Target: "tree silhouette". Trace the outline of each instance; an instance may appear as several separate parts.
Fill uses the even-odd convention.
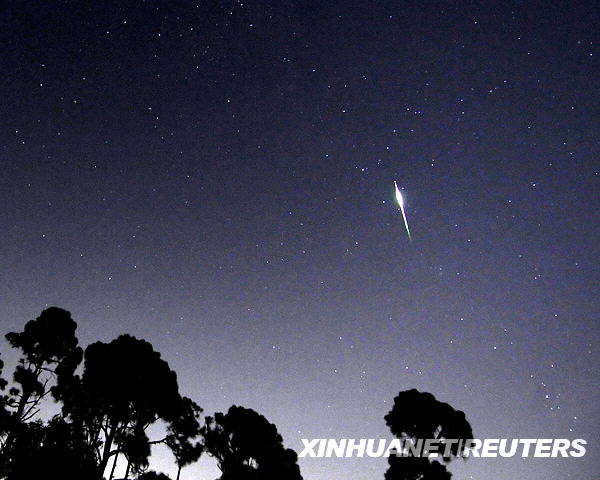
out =
[[[297,461],[297,455],[293,450],[284,448],[282,438],[273,424],[269,423],[265,417],[250,409],[233,405],[226,414],[216,413],[214,417],[206,417],[206,424],[202,429],[206,452],[215,458],[222,473],[220,480],[302,480]]]
[[[445,454],[439,457],[446,464],[461,454],[464,449],[465,442],[473,437],[472,429],[463,412],[456,410],[448,404],[436,400],[432,394],[413,389],[401,392],[394,399],[394,405],[391,410],[384,418],[393,435],[402,440],[409,440],[416,444],[419,439],[438,439],[440,446],[437,451]],[[431,461],[426,455],[420,456],[402,456],[390,455],[389,461],[390,466],[385,475],[385,480],[448,480],[452,477],[445,465],[436,460]],[[453,439],[464,441],[461,443],[444,442]]]
[[[283,447],[283,440],[276,427],[255,411],[233,405],[226,414],[218,413],[201,428],[199,421],[202,410],[193,400],[180,394],[176,374],[148,342],[124,334],[109,343],[95,342],[83,352],[75,335],[76,325],[69,312],[54,306],[43,311],[39,317],[27,323],[23,331],[9,333],[6,337],[12,347],[22,351],[9,389],[8,382],[2,378],[4,363],[0,359],[0,480],[23,480],[47,478],[102,480],[110,460],[114,458],[108,479],[112,480],[119,455],[124,456],[127,462],[125,480],[131,475],[141,480],[170,480],[165,474],[146,471],[152,445],[162,443],[170,449],[178,467],[177,480],[183,467],[198,460],[204,451],[215,457],[222,471],[221,480],[302,480],[295,451]],[[61,414],[46,422],[35,418],[42,401],[51,396],[61,404]],[[158,439],[149,438],[149,427],[161,422],[165,436]],[[83,369],[77,371],[83,358]]]
[[[109,343],[96,342],[86,349],[82,375],[74,374],[84,355],[75,335],[76,325],[69,312],[55,306],[43,311],[38,318],[27,323],[23,331],[5,335],[11,346],[20,350],[22,354],[13,376],[13,386],[5,392],[8,382],[2,378],[3,363],[0,359],[0,478],[11,480],[35,478],[72,478],[101,479],[109,460],[114,455],[112,478],[118,455],[123,454],[128,462],[125,477],[140,473],[147,468],[152,444],[163,443],[172,451],[180,472],[182,467],[197,460],[203,451],[202,443],[194,440],[200,433],[199,417],[202,410],[195,402],[179,393],[176,375],[148,342],[124,334]],[[34,419],[44,398],[51,395],[62,404],[62,414],[45,423]],[[150,440],[146,429],[160,420],[166,430],[164,438]],[[43,461],[32,462],[32,457]]]
[[[122,335],[109,343],[97,342],[86,348],[83,375],[74,379],[60,391],[60,398],[64,403],[63,414],[81,428],[86,445],[93,449],[99,470],[103,473],[112,455],[124,454],[128,462],[127,471],[139,472],[147,466],[151,443],[165,443],[175,449],[175,455],[181,465],[198,458],[199,454],[194,457],[187,449],[194,450],[191,438],[200,430],[197,418],[201,410],[195,403],[179,395],[176,375],[149,342],[127,335]],[[164,439],[151,441],[146,434],[148,427],[160,420],[167,424],[168,434]]]
[[[181,469],[185,466],[198,460],[203,451],[203,445],[199,442],[193,442],[192,439],[197,437],[201,432],[201,430],[198,418],[202,411],[200,407],[190,399],[182,396],[181,403],[177,409],[178,415],[169,422],[167,429],[168,433],[164,441],[174,455],[178,467],[177,480],[179,480]]]
[[[65,422],[60,416],[56,416],[49,422],[45,424],[39,420],[21,425],[12,447],[11,454],[10,470],[6,473],[6,478],[10,480],[24,480],[48,478],[60,478],[64,480],[78,479],[101,480],[93,455],[92,451],[86,448],[73,425]]]
[[[24,428],[24,424],[36,415],[41,401],[56,388],[57,383],[71,376],[81,361],[82,353],[75,335],[76,325],[68,311],[56,307],[52,307],[43,311],[39,317],[28,322],[22,332],[11,332],[5,336],[11,346],[21,350],[22,355],[13,375],[14,386],[9,389],[8,395],[4,395],[1,415],[5,417],[5,421],[0,431],[0,472],[9,468],[11,453],[17,434]]]
[[[167,475],[163,473],[159,473],[152,471],[148,471],[138,476],[137,480],[172,480]]]

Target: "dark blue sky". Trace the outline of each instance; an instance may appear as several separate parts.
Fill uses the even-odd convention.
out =
[[[301,451],[300,438],[390,437],[383,419],[398,391],[416,387],[465,412],[477,438],[585,438],[589,443],[587,456],[577,459],[485,459],[456,466],[456,478],[511,480],[515,478],[592,479],[599,470],[598,312],[600,101],[600,18],[592,2],[511,2],[273,1],[188,2],[2,2],[0,9],[0,165],[0,319],[3,331],[16,330],[50,304],[71,310],[83,345],[127,332],[151,341],[178,373],[181,389],[211,413],[237,403],[257,410],[278,426],[287,446]],[[304,459],[300,464],[305,480],[383,479],[386,460]],[[414,242],[409,242],[394,198],[394,179],[402,187]],[[184,478],[215,478],[214,467],[204,464],[184,470]],[[156,467],[173,471],[169,457],[158,453]]]

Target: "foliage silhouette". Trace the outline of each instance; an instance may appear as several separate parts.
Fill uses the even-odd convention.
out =
[[[167,427],[167,435],[164,441],[174,455],[178,467],[177,476],[177,480],[179,480],[181,469],[185,466],[198,460],[204,449],[202,443],[198,442],[193,442],[192,439],[200,435],[201,429],[198,418],[203,410],[197,404],[187,397],[182,397],[180,407],[177,409],[178,415],[170,421]]]
[[[436,400],[432,394],[413,389],[401,392],[394,399],[394,404],[391,410],[384,418],[393,435],[402,440],[411,440],[416,444],[419,439],[439,439],[441,446],[437,450],[444,453],[448,445],[448,455],[440,458],[446,464],[463,453],[465,442],[473,437],[472,429],[463,412],[456,410],[448,404]],[[436,460],[431,461],[427,456],[418,457],[414,456],[402,456],[390,455],[389,460],[390,466],[385,474],[385,480],[448,480],[452,477],[445,465]],[[447,443],[443,441],[452,439],[463,440],[463,443]]]
[[[11,480],[38,478],[69,478],[101,479],[110,458],[123,454],[127,461],[126,475],[140,473],[147,468],[152,444],[163,443],[172,451],[179,469],[197,460],[202,452],[202,444],[194,440],[200,433],[199,417],[202,410],[195,402],[179,393],[176,375],[148,342],[125,334],[108,343],[97,342],[86,348],[82,375],[74,374],[84,355],[75,335],[76,325],[69,312],[55,306],[43,311],[38,318],[27,323],[21,333],[12,332],[5,336],[12,347],[20,350],[22,354],[13,376],[13,385],[5,392],[8,382],[1,377],[4,364],[0,359],[0,478]],[[35,419],[40,403],[50,395],[61,404],[61,414],[46,423]],[[150,440],[146,429],[161,420],[166,431],[165,438]]]
[[[3,425],[0,429],[0,473],[10,468],[11,451],[18,432],[22,431],[25,423],[37,414],[40,403],[48,394],[55,393],[56,385],[63,379],[71,377],[81,361],[82,351],[75,335],[76,325],[68,311],[56,307],[52,307],[43,311],[39,317],[26,323],[24,331],[7,333],[6,338],[12,347],[21,350],[22,356],[19,360],[13,376],[14,385],[9,390],[8,395],[2,395],[2,409]]]
[[[11,451],[10,471],[6,475],[11,480],[26,480],[48,478],[60,478],[64,480],[78,479],[101,480],[101,476],[94,461],[93,452],[86,447],[73,425],[65,422],[61,417],[57,416],[45,425],[39,420],[32,422],[21,424]]]
[[[172,480],[167,475],[163,473],[159,473],[152,471],[148,471],[138,476],[137,480]]]
[[[269,423],[265,417],[250,409],[233,405],[226,414],[216,413],[214,417],[207,417],[206,424],[202,429],[206,452],[215,458],[222,473],[220,480],[302,480],[297,461],[297,455],[294,451],[283,446],[283,439],[273,424]]]
[[[7,396],[3,393],[8,383],[2,376],[3,369],[4,363],[0,357],[0,440],[4,437],[7,432],[8,425],[9,419],[10,414],[7,408],[7,404],[8,400]],[[0,448],[1,450],[1,443]]]
[[[122,335],[109,343],[97,342],[86,348],[83,375],[73,378],[72,382],[61,391],[64,415],[82,428],[86,444],[93,449],[100,471],[104,471],[111,456],[121,453],[126,457],[128,464],[127,473],[130,469],[137,474],[147,467],[151,444],[164,443],[171,447],[179,464],[183,465],[199,458],[187,452],[197,453],[198,446],[190,441],[199,431],[198,417],[201,410],[194,402],[180,396],[175,373],[148,342],[128,335]],[[151,441],[146,434],[147,428],[160,420],[166,423],[169,433],[165,438]]]

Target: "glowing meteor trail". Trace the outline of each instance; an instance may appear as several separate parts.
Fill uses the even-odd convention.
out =
[[[404,201],[401,192],[398,187],[398,186],[395,180],[394,182],[396,199],[399,205],[399,208],[402,214],[406,230],[410,241],[412,241],[412,239],[408,224],[407,219],[404,208]]]

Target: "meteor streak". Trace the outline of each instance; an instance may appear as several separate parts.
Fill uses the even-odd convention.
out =
[[[405,227],[410,241],[412,241],[412,239],[408,224],[407,219],[404,208],[404,201],[400,190],[395,180],[394,182],[396,199],[403,217]]]

